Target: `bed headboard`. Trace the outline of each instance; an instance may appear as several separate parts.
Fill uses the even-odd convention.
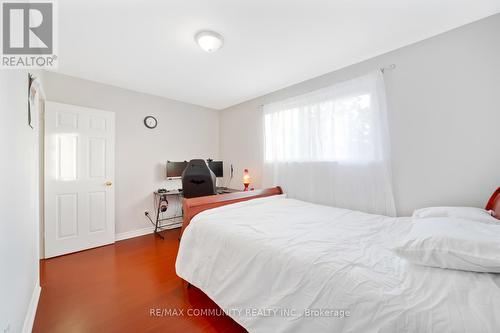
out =
[[[277,187],[261,189],[249,191],[236,192],[232,193],[199,197],[195,198],[183,199],[183,223],[181,231],[181,235],[194,216],[205,210],[252,199],[282,194],[283,193],[281,188],[278,185]]]
[[[491,210],[494,212],[494,216],[498,219],[500,219],[500,187],[496,189],[496,190],[492,195],[489,200],[485,208],[487,210]]]

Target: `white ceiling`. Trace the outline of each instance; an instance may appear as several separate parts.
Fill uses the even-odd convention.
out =
[[[221,109],[369,58],[499,12],[500,0],[249,0],[180,0],[176,1],[104,0],[58,0],[59,21],[59,65],[58,72],[95,81],[217,109]],[[206,29],[216,30],[225,37],[225,46],[217,52],[210,55],[201,50],[193,40],[194,33]]]

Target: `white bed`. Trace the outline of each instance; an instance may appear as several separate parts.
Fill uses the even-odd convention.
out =
[[[498,274],[476,273],[417,266],[408,263],[394,254],[390,247],[410,231],[411,218],[393,218],[312,204],[279,196],[272,196],[207,210],[195,216],[183,234],[176,265],[177,275],[203,291],[235,320],[250,332],[496,332],[500,332],[500,278]]]

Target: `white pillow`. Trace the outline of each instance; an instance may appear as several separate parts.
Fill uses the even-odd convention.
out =
[[[500,224],[487,224],[463,219],[451,218],[427,218],[418,220],[418,223],[413,223],[411,232],[393,249],[398,255],[413,263],[426,266],[455,269],[468,271],[500,273]]]
[[[488,211],[484,209],[472,207],[430,207],[414,210],[412,217],[415,218],[420,218],[451,217],[464,219],[476,221],[486,223],[500,223],[500,221],[491,215],[491,211]]]

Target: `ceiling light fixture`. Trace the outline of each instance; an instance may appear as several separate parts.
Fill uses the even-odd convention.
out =
[[[222,47],[223,43],[223,39],[222,35],[213,31],[201,31],[195,35],[195,40],[200,47],[205,51],[209,53],[212,53],[216,51]]]

